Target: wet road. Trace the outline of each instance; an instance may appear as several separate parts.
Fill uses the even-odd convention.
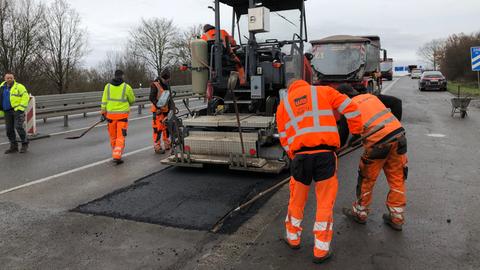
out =
[[[118,190],[130,189],[138,180],[167,168],[159,163],[161,157],[150,152],[150,127],[149,118],[130,122],[127,152],[133,152],[122,166],[116,167],[102,160],[109,158],[107,136],[105,128],[98,128],[83,141],[70,145],[60,135],[33,143],[30,157],[8,160],[4,157],[0,158],[2,190],[33,180],[58,175],[47,181],[5,194],[0,195],[0,265],[6,269],[290,269],[316,269],[311,262],[313,215],[313,195],[306,211],[303,249],[293,252],[281,242],[289,188],[283,188],[258,209],[245,215],[249,217],[231,234],[211,234],[205,231],[184,229],[115,218],[74,213],[70,210]],[[479,158],[480,110],[473,108],[468,119],[450,118],[449,93],[418,92],[415,81],[403,77],[387,91],[404,100],[404,124],[408,132],[410,165],[410,176],[408,183],[407,225],[402,233],[393,232],[381,222],[387,187],[384,178],[379,179],[374,196],[373,213],[367,226],[358,226],[341,217],[340,208],[350,204],[354,197],[359,152],[341,160],[339,168],[340,187],[335,213],[335,234],[333,246],[336,255],[331,262],[317,268],[326,269],[457,269],[479,269],[480,261],[477,255],[480,251],[480,214],[477,210],[480,197]],[[228,172],[214,174],[200,170],[190,178],[182,177],[183,173],[161,174],[155,185],[160,201],[168,196],[172,200],[186,201],[180,195],[201,186],[206,192],[190,195],[202,202],[214,193],[205,186],[212,181],[233,178]],[[44,130],[59,132],[62,120],[49,122]],[[72,128],[84,127],[93,118],[73,120]],[[208,216],[208,206],[195,205],[184,210],[197,212],[202,211]],[[155,203],[149,208],[137,209],[139,213],[160,212]],[[141,200],[150,202],[147,196],[135,196],[134,204]],[[254,175],[240,174],[249,181]],[[228,198],[228,194],[221,194],[220,198]],[[27,165],[18,170],[19,163]],[[236,181],[242,181],[236,173]]]
[[[480,198],[480,178],[477,174],[480,170],[480,111],[476,108],[472,108],[470,116],[464,119],[450,117],[450,94],[443,92],[419,92],[416,86],[417,81],[407,78],[403,78],[387,93],[404,99],[404,124],[409,142],[409,160],[410,174],[407,184],[408,204],[406,214],[406,224],[403,232],[395,232],[382,223],[382,213],[386,212],[384,202],[388,189],[384,175],[378,179],[375,189],[371,215],[367,225],[363,226],[349,221],[341,213],[341,208],[349,206],[354,198],[356,179],[356,165],[360,152],[340,160],[339,174],[340,186],[335,212],[334,239],[332,246],[335,254],[333,259],[317,269],[480,269],[480,214],[478,210]],[[273,209],[282,209],[273,221],[265,227],[258,228],[263,231],[252,241],[239,246],[238,256],[232,255],[228,264],[217,255],[226,252],[227,248],[221,247],[214,251],[212,257],[219,261],[219,268],[238,269],[316,269],[311,260],[313,244],[314,193],[311,193],[304,223],[303,248],[297,251],[292,251],[281,241],[289,191],[285,188],[268,202]]]

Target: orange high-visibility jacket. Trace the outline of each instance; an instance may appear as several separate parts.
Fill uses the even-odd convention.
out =
[[[155,81],[153,84],[158,90],[157,99],[158,101],[165,90],[163,88],[160,83]],[[168,112],[169,110],[169,109],[168,105],[161,107],[160,110],[162,112]],[[151,112],[157,112],[157,109],[156,104],[152,104],[151,108]]]
[[[356,96],[352,100],[357,104],[361,113],[362,123],[365,132],[367,132],[379,125],[385,125],[385,128],[381,130],[367,139],[365,144],[367,147],[372,145],[379,141],[383,138],[391,133],[396,130],[402,127],[400,121],[392,114],[390,109],[387,109],[383,103],[375,96],[371,94],[364,94]]]
[[[226,44],[227,39],[231,47],[235,47],[236,46],[236,42],[234,38],[228,34],[228,32],[224,30],[220,30],[221,34],[221,39],[222,41],[224,46],[227,47]],[[201,36],[201,39],[206,40],[204,41],[215,40],[216,36],[216,32],[215,29],[211,29]]]
[[[350,130],[353,134],[361,134],[363,130],[361,116],[356,104],[351,99],[328,86],[312,86],[302,80],[298,80],[292,84],[288,90],[288,94],[283,92],[281,95],[281,101],[278,107],[276,116],[278,132],[280,136],[280,142],[290,157],[293,157],[295,152],[303,148],[311,148],[321,146],[340,147],[340,140],[337,126],[333,111],[336,110],[347,118],[348,125]]]

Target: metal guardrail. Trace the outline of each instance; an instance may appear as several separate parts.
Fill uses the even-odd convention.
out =
[[[45,123],[48,118],[64,116],[64,126],[68,126],[68,116],[72,115],[83,114],[85,117],[87,113],[100,111],[100,108],[103,91],[97,91],[93,92],[88,92],[64,94],[36,96],[36,119],[43,119]],[[149,98],[150,92],[150,88],[133,89],[136,99],[134,106],[138,106],[138,113],[141,114],[145,105],[150,103]],[[173,86],[172,90],[176,92],[176,99],[191,97],[193,96],[191,85],[185,85],[181,86]],[[3,117],[0,121],[0,125],[4,123]]]

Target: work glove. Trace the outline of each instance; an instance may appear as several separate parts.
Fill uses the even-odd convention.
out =
[[[352,134],[352,136],[349,141],[348,144],[350,147],[354,147],[358,146],[362,144],[362,141],[358,139],[362,138],[361,137],[361,135],[357,134]]]
[[[105,114],[101,114],[100,122],[101,120],[101,122],[105,122],[107,119]]]

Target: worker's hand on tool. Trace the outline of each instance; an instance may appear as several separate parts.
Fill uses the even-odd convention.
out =
[[[101,119],[101,122],[105,122],[107,120],[106,115],[107,114],[103,113],[101,115],[100,121]]]
[[[349,141],[348,144],[350,147],[354,147],[358,146],[362,144],[362,141],[358,139],[362,138],[361,137],[361,135],[357,134],[352,134],[352,136]]]

